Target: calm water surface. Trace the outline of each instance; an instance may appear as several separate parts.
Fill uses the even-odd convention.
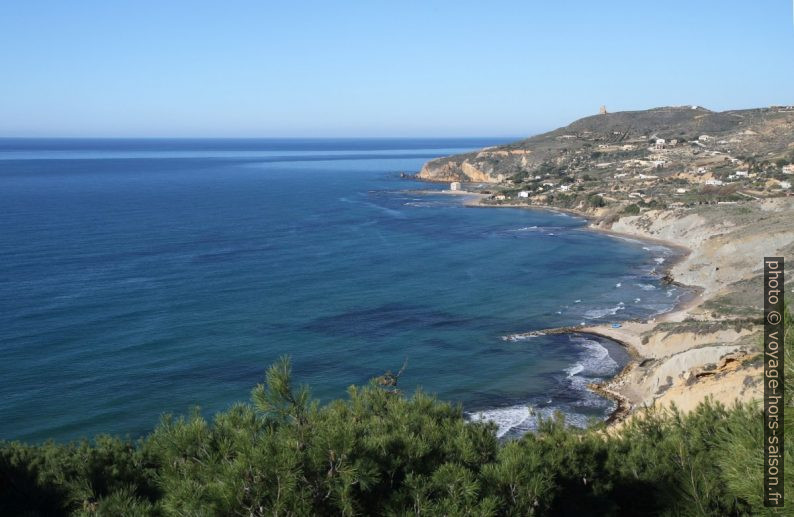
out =
[[[292,357],[296,379],[311,385],[315,395],[324,400],[345,395],[345,388],[409,362],[400,384],[410,392],[417,386],[461,404],[473,416],[497,420],[502,436],[532,429],[527,404],[544,416],[561,409],[578,426],[608,413],[611,404],[586,391],[587,382],[615,374],[627,357],[614,343],[577,336],[545,336],[524,340],[504,339],[513,333],[553,326],[610,321],[653,314],[670,308],[680,293],[661,284],[655,270],[671,256],[671,250],[585,231],[582,219],[540,211],[465,208],[456,196],[414,194],[414,189],[440,188],[399,178],[400,171],[416,171],[429,158],[500,143],[496,140],[7,140],[0,141],[0,439],[67,440],[104,432],[137,436],[154,427],[163,412],[185,413],[196,404],[209,414],[246,399],[268,364],[284,353]]]

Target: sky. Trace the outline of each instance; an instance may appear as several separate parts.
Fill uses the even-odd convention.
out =
[[[0,137],[253,137],[526,136],[565,125],[578,118],[597,113],[601,104],[611,111],[635,110],[667,105],[697,104],[716,111],[794,103],[794,17],[791,0],[542,1],[299,1],[258,0],[192,1],[25,0],[0,3]]]

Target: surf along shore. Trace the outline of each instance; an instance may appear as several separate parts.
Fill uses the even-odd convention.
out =
[[[606,421],[608,425],[616,424],[650,406],[674,406],[687,413],[708,397],[727,405],[761,398],[762,262],[763,256],[791,256],[794,248],[794,198],[786,197],[753,200],[739,205],[708,205],[696,208],[655,210],[605,219],[588,210],[575,210],[539,205],[489,203],[489,196],[475,192],[457,191],[467,206],[480,208],[503,207],[562,211],[587,219],[589,229],[643,242],[659,244],[678,252],[664,268],[663,281],[686,287],[690,292],[672,310],[647,320],[622,321],[617,328],[610,323],[550,329],[533,332],[590,334],[606,338],[623,345],[629,352],[631,360],[621,372],[609,381],[588,386],[593,391],[616,402],[616,408]],[[790,281],[786,288],[792,292]]]

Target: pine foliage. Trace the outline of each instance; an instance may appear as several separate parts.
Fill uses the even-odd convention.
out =
[[[267,370],[264,383],[252,389],[252,404],[238,404],[208,421],[198,410],[185,417],[165,416],[151,434],[135,442],[103,435],[83,443],[29,445],[16,442],[0,443],[0,515],[283,515],[287,516],[368,515],[528,516],[537,515],[792,515],[763,508],[762,500],[762,412],[758,403],[726,407],[708,400],[689,414],[655,408],[612,433],[596,427],[585,431],[567,428],[561,416],[542,422],[537,431],[518,440],[499,442],[494,424],[466,422],[461,407],[437,400],[419,391],[409,398],[375,380],[363,387],[350,387],[347,397],[322,406],[311,398],[308,388],[293,385],[289,360],[283,357]],[[794,329],[788,317],[785,345],[787,390],[785,487],[789,500],[794,500],[794,407]]]

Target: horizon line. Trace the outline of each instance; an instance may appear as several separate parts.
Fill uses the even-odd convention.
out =
[[[527,135],[482,135],[460,136],[451,135],[447,136],[441,135],[430,136],[426,135],[411,136],[407,135],[383,136],[8,136],[0,135],[0,140],[32,140],[41,139],[64,140],[78,140],[82,139],[101,140],[162,140],[166,139],[177,140],[295,140],[299,139],[312,140],[341,140],[345,139],[366,140],[406,139],[471,139],[494,138],[525,138],[538,133],[531,133]]]

